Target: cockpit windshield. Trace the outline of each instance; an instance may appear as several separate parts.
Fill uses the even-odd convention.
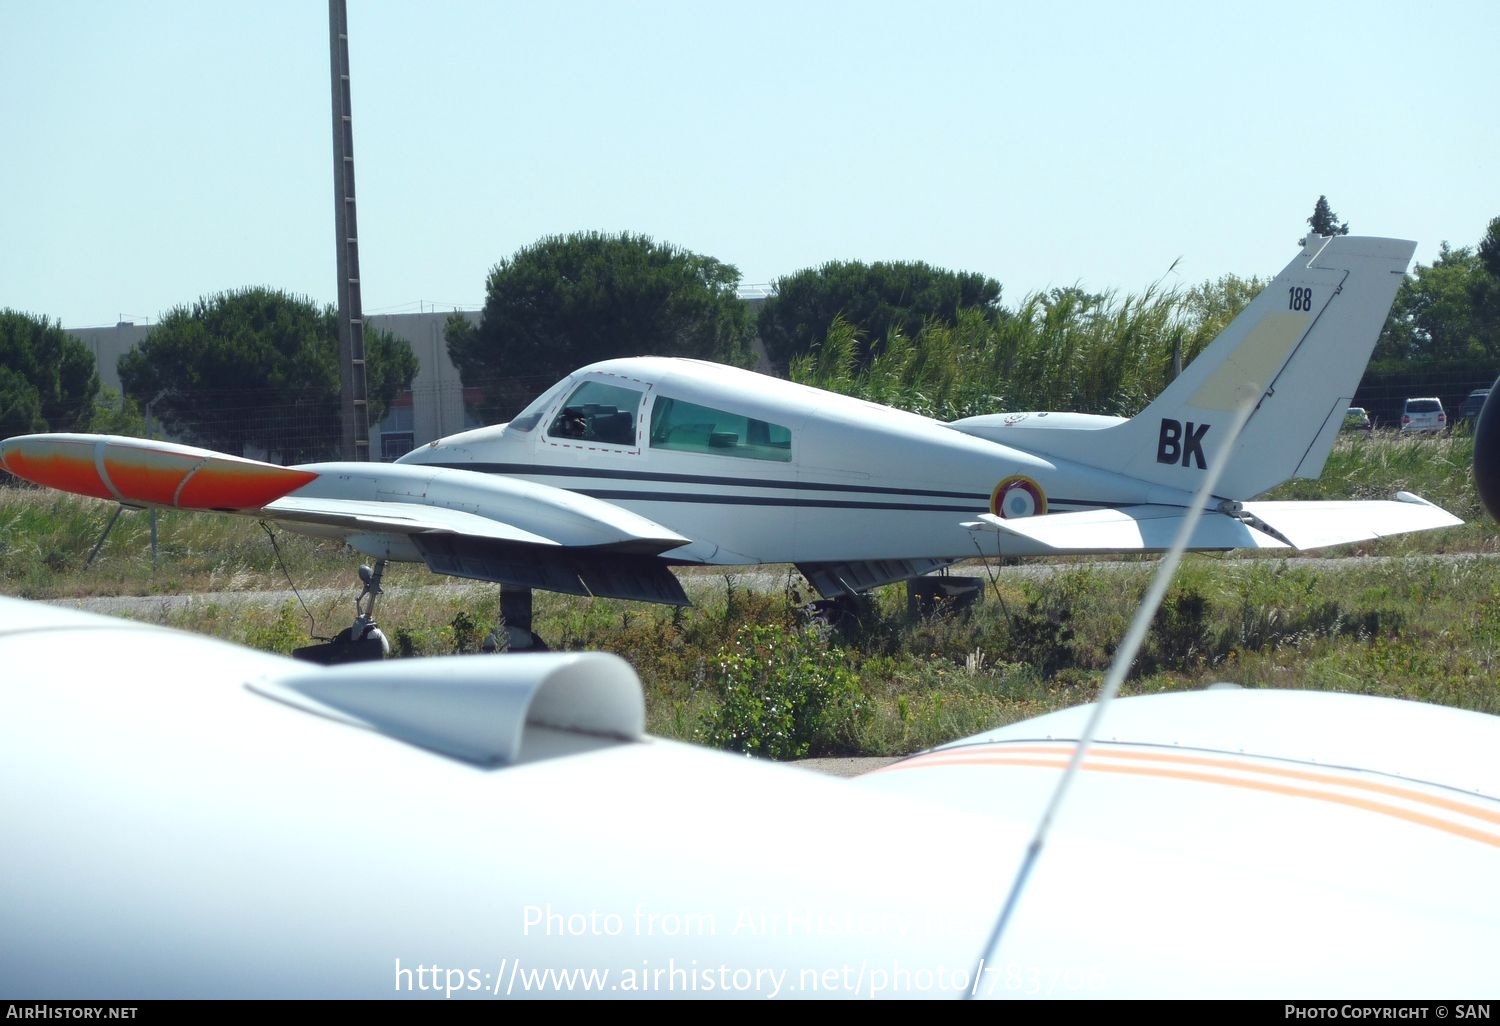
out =
[[[544,412],[571,382],[573,378],[567,377],[556,383],[527,405],[524,410],[509,422],[508,429],[518,432],[529,432],[538,424]]]

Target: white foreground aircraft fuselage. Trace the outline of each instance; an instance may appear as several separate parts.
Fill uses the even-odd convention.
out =
[[[1335,1002],[1484,1000],[1493,984],[1500,868],[1500,717],[1358,694],[1227,689],[1123,698],[1110,709],[1035,864],[1023,873],[1039,821],[1082,737],[1088,706],[980,733],[851,781],[647,736],[641,684],[622,660],[598,652],[404,659],[325,669],[158,627],[0,597],[0,770],[13,785],[1,789],[0,992],[15,1002],[202,998],[811,997],[1227,998]],[[998,943],[990,936],[1013,885],[1026,880]]]

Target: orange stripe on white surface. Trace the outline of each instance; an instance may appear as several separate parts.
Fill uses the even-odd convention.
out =
[[[1269,764],[1252,756],[1239,759],[1167,751],[1123,750],[1105,743],[1095,743],[1080,765],[1080,771],[1174,779],[1272,793],[1353,807],[1500,847],[1500,833],[1473,824],[1441,818],[1421,809],[1444,812],[1500,827],[1500,805],[1465,801],[1338,770],[1312,770]],[[1075,751],[1075,745],[1015,743],[1002,746],[989,746],[933,752],[882,768],[875,773],[959,766],[1026,767],[1064,770]],[[1375,795],[1409,803],[1419,808],[1409,808],[1364,795]]]

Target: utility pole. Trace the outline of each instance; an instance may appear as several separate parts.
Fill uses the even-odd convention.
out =
[[[348,52],[346,0],[329,0],[337,265],[342,404],[342,455],[345,460],[368,461],[370,457],[366,369],[360,291]]]

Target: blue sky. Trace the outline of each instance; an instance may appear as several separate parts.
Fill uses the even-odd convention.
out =
[[[1007,303],[1057,284],[1134,292],[1158,280],[1185,286],[1226,273],[1269,276],[1291,259],[1319,193],[1354,232],[1417,239],[1417,262],[1432,262],[1442,241],[1473,246],[1500,209],[1500,74],[1493,60],[1500,5],[1487,0],[1411,3],[1036,3],[864,0],[766,0],[750,5],[605,0],[348,2],[363,301],[367,313],[479,307],[490,268],[543,236],[586,230],[635,232],[731,263],[749,286],[831,260],[915,260],[998,278]],[[329,304],[336,299],[327,5],[316,0],[264,0],[251,4],[171,0],[0,0],[0,304],[78,327],[157,319],[171,308],[223,290],[263,284]]]

